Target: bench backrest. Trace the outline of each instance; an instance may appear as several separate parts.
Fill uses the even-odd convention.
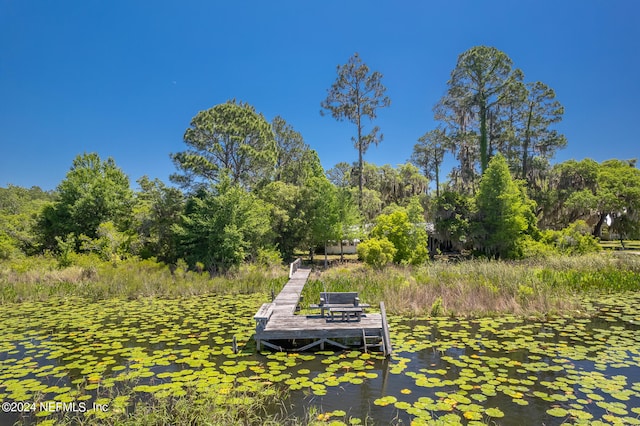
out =
[[[354,305],[359,293],[356,292],[320,292],[320,298],[323,299],[325,304],[349,304]]]

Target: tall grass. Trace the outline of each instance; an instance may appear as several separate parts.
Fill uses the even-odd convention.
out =
[[[562,256],[541,260],[527,260],[518,262],[471,260],[454,263],[436,261],[419,267],[401,266],[389,267],[382,271],[375,270],[358,263],[352,263],[314,272],[303,292],[305,303],[316,303],[321,291],[358,291],[363,302],[375,305],[384,300],[388,311],[395,314],[418,315],[445,313],[452,315],[477,315],[497,313],[538,314],[553,312],[579,314],[581,296],[588,293],[640,290],[640,256],[621,252],[602,252],[583,256]],[[149,260],[126,260],[115,263],[103,262],[92,256],[79,256],[74,266],[58,270],[56,259],[46,257],[18,259],[0,264],[0,304],[28,301],[41,301],[53,297],[81,297],[94,300],[116,297],[133,299],[143,297],[175,297],[214,293],[231,294],[279,291],[287,280],[285,266],[248,264],[220,276],[212,277],[207,273],[188,271],[182,266],[172,271],[168,266]]]
[[[214,385],[207,389],[199,389],[193,386],[187,386],[181,396],[164,396],[160,397],[150,394],[141,397],[130,390],[120,391],[115,387],[98,392],[102,396],[96,400],[103,400],[109,407],[105,413],[89,411],[85,413],[63,413],[50,419],[55,421],[57,425],[93,425],[98,424],[108,426],[201,425],[268,425],[299,424],[296,419],[287,417],[285,408],[281,401],[288,395],[286,390],[273,384],[265,384],[257,391],[244,391],[233,388],[222,391]],[[27,417],[21,419],[26,423],[30,423],[27,412]]]
[[[175,297],[214,293],[223,294],[243,294],[259,292],[279,291],[287,280],[287,271],[284,266],[276,265],[269,266],[250,264],[244,265],[223,275],[212,277],[207,273],[188,271],[183,267],[179,267],[172,271],[168,266],[151,260],[130,259],[114,263],[101,261],[94,256],[79,256],[75,265],[59,270],[55,259],[44,257],[23,258],[0,264],[0,304],[28,301],[42,301],[54,296],[61,297],[82,297],[91,300],[98,300],[115,297],[134,299],[142,297]]]
[[[172,425],[279,425],[283,424],[286,417],[282,409],[280,413],[272,410],[272,406],[277,404],[281,397],[283,391],[272,393],[252,394],[233,391],[230,395],[221,397],[216,394],[209,394],[205,395],[197,394],[176,398],[151,398],[144,402],[136,404],[134,411],[127,416],[123,416],[111,421],[111,424],[127,426]]]
[[[512,313],[524,315],[551,313],[562,313],[581,314],[580,298],[585,294],[634,290],[640,290],[640,256],[629,254],[599,253],[589,255],[570,257],[560,257],[538,261],[507,262],[503,261],[473,260],[456,263],[434,262],[420,267],[398,266],[379,271],[360,265],[352,265],[331,269],[313,276],[304,292],[304,300],[310,303],[318,299],[320,291],[358,291],[363,302],[377,304],[383,299],[389,313],[408,315],[430,315],[434,310],[452,315],[481,315],[501,313]]]

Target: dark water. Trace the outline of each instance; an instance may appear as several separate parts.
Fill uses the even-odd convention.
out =
[[[262,299],[258,296],[204,297],[167,301],[108,301],[90,305],[77,300],[0,307],[3,333],[0,343],[0,402],[15,404],[24,402],[68,400],[78,403],[81,395],[88,408],[102,397],[106,381],[140,370],[144,375],[135,378],[135,385],[156,384],[173,380],[162,373],[194,370],[194,378],[212,374],[263,378],[291,390],[286,400],[273,409],[278,413],[285,407],[287,416],[303,421],[311,410],[314,418],[339,411],[329,420],[358,420],[370,424],[433,424],[438,421],[449,424],[552,425],[597,421],[625,424],[639,423],[640,391],[640,299],[636,293],[587,303],[595,315],[590,320],[559,317],[529,320],[509,316],[463,320],[446,318],[414,319],[390,318],[394,355],[389,359],[352,352],[317,353],[297,355],[267,353],[256,354],[252,338],[252,315]],[[35,413],[0,412],[0,424],[36,423]],[[241,352],[239,356],[231,354],[232,335],[237,337]],[[129,406],[149,393],[130,391]],[[130,381],[115,381],[113,386],[132,389]],[[94,389],[85,387],[95,381],[102,385]],[[223,364],[240,367],[232,371]]]
[[[514,330],[517,336],[536,336],[522,345],[516,337],[508,338],[502,333],[480,332],[480,325],[471,323],[469,329],[460,336],[443,336],[431,321],[398,321],[393,329],[405,331],[410,335],[418,327],[431,328],[431,335],[418,343],[428,342],[429,349],[403,351],[403,344],[389,361],[377,361],[374,370],[379,376],[363,385],[347,384],[324,396],[303,396],[298,393],[292,394],[290,401],[296,414],[302,417],[306,408],[311,405],[321,407],[322,411],[345,410],[349,416],[373,420],[376,424],[409,423],[416,417],[393,406],[380,407],[374,404],[374,400],[389,395],[413,404],[421,397],[440,399],[436,392],[456,393],[461,390],[460,383],[444,384],[445,379],[454,382],[461,378],[461,373],[477,369],[457,366],[452,361],[463,359],[478,361],[477,367],[494,374],[501,384],[518,387],[518,400],[526,401],[527,405],[520,405],[501,390],[480,404],[484,407],[498,407],[505,413],[504,417],[494,419],[483,415],[483,421],[504,425],[558,425],[579,421],[573,416],[554,417],[546,411],[556,407],[588,413],[588,421],[603,419],[627,424],[640,416],[629,409],[640,407],[640,362],[638,325],[596,318],[578,324],[569,319],[556,320],[550,323],[530,321],[502,324],[499,331]],[[432,388],[419,387],[410,374],[427,370],[446,370],[441,376],[443,385]],[[602,402],[624,403],[628,415],[614,415],[591,399],[592,394],[602,397]],[[477,387],[488,382],[477,374],[470,382],[476,388],[468,391],[467,396],[478,392]],[[568,397],[564,400],[544,401],[535,392]],[[407,366],[401,373],[392,374],[393,366],[399,364],[398,359],[402,359]],[[614,389],[631,392],[628,396],[611,394]],[[464,327],[449,324],[448,331],[458,332]],[[600,343],[594,350],[589,346],[595,335]],[[585,388],[585,380],[593,375],[598,379]],[[432,412],[432,422],[448,412]],[[460,423],[466,423],[463,413],[455,409],[451,411],[461,416]],[[320,363],[315,371],[321,373],[323,369]],[[309,368],[319,360],[304,364]],[[483,342],[492,342],[490,350]],[[527,384],[517,383],[524,379]],[[415,334],[424,336],[424,331]]]

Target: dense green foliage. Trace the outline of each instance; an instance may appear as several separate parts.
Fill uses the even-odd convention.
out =
[[[618,234],[620,238],[640,238],[638,210],[640,212],[640,171],[636,167],[635,161],[608,160],[599,164],[590,158],[579,161],[571,160],[555,165],[549,178],[549,190],[541,196],[541,225],[553,229],[560,229],[579,219],[592,223],[592,232],[594,236],[601,237],[603,228],[607,228],[610,237],[612,233]],[[612,221],[611,226],[606,227],[607,216]]]
[[[358,257],[363,260],[366,264],[370,265],[377,269],[381,269],[388,264],[394,261],[395,258],[398,251],[393,244],[385,237],[381,238],[373,237],[359,244],[357,248]]]
[[[317,154],[304,143],[302,136],[280,117],[274,118],[273,129],[250,105],[228,102],[198,114],[185,134],[185,141],[192,149],[172,156],[182,174],[173,178],[191,191],[185,192],[145,176],[138,180],[139,190],[132,192],[128,179],[111,158],[104,161],[95,153],[79,155],[74,161],[66,178],[53,194],[13,187],[3,189],[0,195],[3,229],[0,233],[0,258],[9,258],[27,254],[51,252],[57,257],[59,267],[66,268],[78,262],[78,254],[96,254],[98,259],[117,262],[129,257],[153,258],[174,266],[183,261],[191,268],[217,274],[238,266],[245,261],[255,261],[261,258],[291,258],[296,249],[312,250],[325,245],[327,241],[355,237],[353,226],[360,221],[350,190],[336,188],[326,177]]]
[[[306,228],[308,217],[302,213],[306,210],[305,200],[302,195],[303,189],[298,186],[279,181],[270,183],[260,190],[259,197],[265,201],[269,207],[270,226],[274,236],[274,243],[287,259],[292,258],[295,250],[298,246],[300,241],[306,240]]]
[[[138,254],[144,258],[155,257],[163,262],[174,263],[177,259],[177,241],[173,226],[179,222],[184,206],[184,195],[176,188],[169,187],[156,178],[152,181],[145,176],[138,180],[140,190],[136,194],[136,203],[134,209],[134,221],[139,239]]]
[[[598,175],[598,183],[597,200],[595,200],[595,209],[599,215],[599,219],[593,234],[600,237],[602,224],[608,215],[613,220],[614,228],[622,235],[629,233],[637,235],[640,206],[640,170],[635,167],[635,162],[628,162],[617,160],[609,160],[601,163]]]
[[[418,223],[410,221],[409,212],[404,208],[399,208],[388,214],[382,214],[378,217],[375,225],[371,232],[371,236],[382,240],[386,239],[392,244],[395,249],[395,253],[393,257],[393,261],[398,264],[402,263],[419,264],[423,263],[428,257],[427,244],[427,234],[423,222]]]
[[[129,178],[116,166],[114,159],[110,158],[104,161],[95,153],[85,153],[76,157],[69,172],[57,188],[57,198],[54,203],[45,207],[40,221],[42,243],[46,249],[55,249],[61,240],[74,240],[76,248],[80,249],[81,239],[97,239],[99,226],[105,222],[112,222],[116,229],[123,232],[131,230],[132,220],[133,192],[130,188]]]
[[[584,254],[594,252],[601,250],[600,246],[597,242],[591,235],[589,226],[582,220],[578,220],[567,227],[559,231],[549,230],[542,231],[542,240],[553,247],[559,252],[563,254]]]
[[[199,262],[203,263],[205,268],[212,273],[238,265],[246,259],[256,258],[259,248],[265,246],[269,229],[268,209],[265,203],[252,194],[247,194],[245,190],[228,182],[223,182],[210,190],[202,189],[187,201],[181,223],[176,226],[176,232],[180,240],[179,253],[192,266]]]
[[[53,199],[53,195],[35,187],[28,189],[10,185],[6,188],[0,188],[0,260],[10,258],[21,254],[32,254],[38,251],[38,233],[35,228],[41,211],[45,205]]]
[[[448,242],[451,249],[459,251],[466,248],[470,229],[471,218],[475,208],[472,198],[461,193],[452,191],[445,191],[433,201],[432,212],[432,216],[435,222],[434,227],[434,237],[441,242]]]
[[[215,106],[211,109],[199,112],[192,120],[191,125],[184,134],[184,141],[190,149],[170,155],[181,174],[172,174],[172,180],[188,188],[193,188],[203,184],[220,182],[225,176],[230,177],[233,183],[249,188],[261,181],[269,178],[276,163],[276,145],[273,132],[268,122],[249,104],[231,101]]]
[[[476,248],[491,257],[508,258],[517,258],[522,256],[522,246],[524,241],[537,231],[533,217],[533,206],[522,187],[512,180],[505,158],[498,154],[492,158],[486,171],[481,180],[479,190],[476,197],[476,203],[477,213],[474,225],[474,244]]]
[[[395,168],[388,165],[378,166],[365,162],[363,170],[364,189],[362,193],[360,211],[366,223],[371,223],[386,208],[390,206],[405,205],[416,196],[425,196],[428,191],[429,178],[420,173],[419,169],[413,164],[407,163],[400,165]],[[353,193],[354,197],[358,196],[359,175],[357,163],[352,166],[346,163],[340,163],[327,171],[327,177],[335,186],[349,190]]]
[[[324,174],[321,164],[316,152],[309,147],[304,141],[302,135],[298,132],[281,117],[277,116],[272,120],[272,127],[274,134],[277,147],[277,155],[275,169],[275,180],[299,186],[304,184],[309,178],[321,176]]]
[[[417,139],[410,162],[394,166],[369,164],[362,158],[370,144],[382,140],[376,127],[363,131],[381,108],[391,105],[379,72],[371,72],[356,54],[337,69],[337,78],[321,105],[325,113],[356,124],[358,161],[339,163],[325,173],[317,153],[306,144],[302,135],[278,115],[269,122],[252,105],[232,100],[197,113],[184,133],[185,150],[170,155],[178,170],[171,178],[181,189],[144,176],[135,190],[111,157],[104,161],[95,153],[78,154],[64,180],[51,193],[16,187],[0,188],[0,260],[40,254],[54,255],[60,268],[74,266],[82,253],[115,263],[131,258],[154,259],[174,267],[186,263],[188,268],[218,274],[259,258],[291,260],[297,252],[319,253],[334,244],[343,247],[345,240],[363,240],[359,257],[377,268],[390,262],[420,265],[435,255],[450,252],[500,258],[547,257],[556,254],[582,254],[598,249],[596,238],[640,239],[640,173],[634,160],[569,161],[551,166],[550,159],[567,141],[552,127],[561,120],[564,110],[551,88],[541,82],[527,82],[508,56],[494,47],[476,46],[459,55],[444,96],[434,109],[437,127]],[[441,167],[447,152],[459,162],[445,181]]]

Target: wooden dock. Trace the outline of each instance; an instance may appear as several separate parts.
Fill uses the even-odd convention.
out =
[[[318,346],[323,350],[326,344],[340,348],[347,349],[356,346],[365,350],[374,347],[378,348],[388,356],[391,352],[391,348],[384,304],[381,302],[381,313],[363,313],[360,320],[352,319],[348,321],[332,320],[328,317],[322,317],[319,313],[315,315],[306,315],[296,314],[302,290],[309,277],[310,269],[300,269],[296,267],[291,270],[290,279],[272,303],[265,303],[254,317],[257,322],[255,338],[258,352],[264,346],[276,350],[285,350],[304,351]]]

